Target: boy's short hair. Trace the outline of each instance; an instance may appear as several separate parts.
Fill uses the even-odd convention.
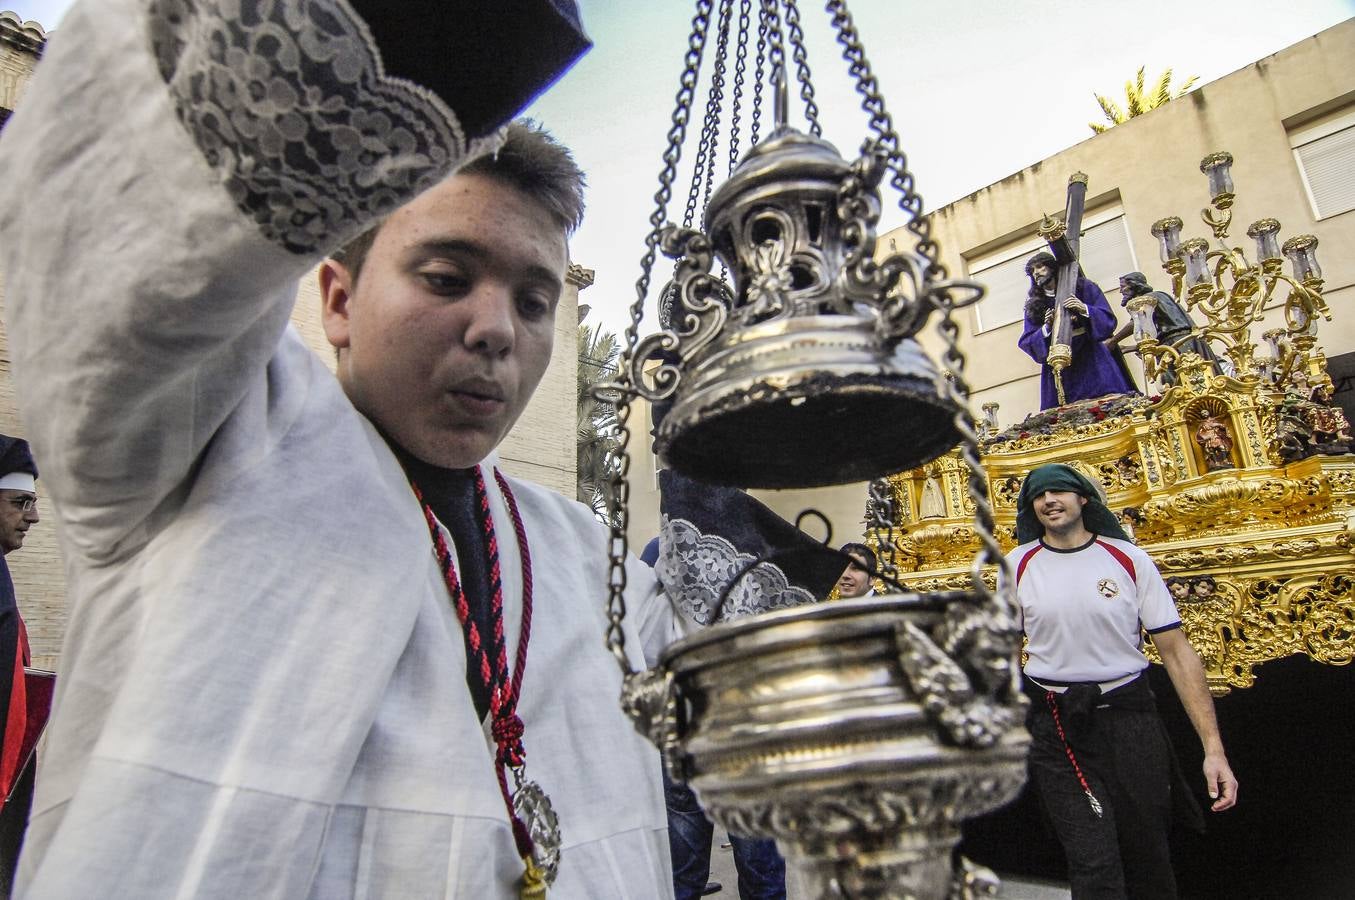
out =
[[[505,140],[497,152],[475,158],[460,168],[456,174],[481,174],[499,180],[514,187],[541,205],[566,235],[572,234],[581,224],[584,211],[584,188],[586,179],[569,150],[534,121],[519,118],[505,127]],[[385,219],[383,218],[331,254],[331,258],[343,264],[348,270],[354,283],[358,280],[366,257]]]

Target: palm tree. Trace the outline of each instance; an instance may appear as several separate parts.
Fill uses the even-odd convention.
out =
[[[595,327],[580,324],[578,331],[577,394],[577,499],[590,507],[601,521],[610,522],[608,487],[611,472],[609,451],[616,445],[616,411],[614,405],[598,400],[593,393],[594,387],[616,374],[621,348],[617,336],[599,325]]]
[[[1126,107],[1124,111],[1112,100],[1099,94],[1094,95],[1110,124],[1089,123],[1090,128],[1096,133],[1101,133],[1136,116],[1146,113],[1188,92],[1199,76],[1191,76],[1173,94],[1170,84],[1173,69],[1167,67],[1150,90],[1145,90],[1145,66],[1137,70],[1136,79],[1125,83]]]

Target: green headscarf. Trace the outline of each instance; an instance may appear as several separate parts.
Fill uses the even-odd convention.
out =
[[[1022,484],[1017,503],[1017,540],[1020,545],[1043,536],[1045,530],[1033,509],[1033,499],[1047,491],[1072,491],[1087,499],[1082,514],[1085,527],[1097,535],[1130,541],[1118,519],[1108,508],[1102,499],[1102,493],[1094,483],[1068,465],[1055,463],[1041,466],[1031,471]]]

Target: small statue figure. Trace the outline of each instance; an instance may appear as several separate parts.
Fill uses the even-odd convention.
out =
[[[1196,578],[1192,586],[1194,595],[1197,602],[1205,602],[1213,599],[1217,589],[1217,584],[1215,578],[1209,575],[1203,575]]]
[[[1338,407],[1331,404],[1331,390],[1325,385],[1319,385],[1312,389],[1312,405],[1307,412],[1307,423],[1311,430],[1311,440],[1314,447],[1319,453],[1334,454],[1349,453],[1352,439],[1349,423],[1343,411]]]
[[[1175,348],[1179,353],[1193,352],[1211,364],[1216,375],[1221,371],[1218,359],[1204,339],[1190,336],[1195,326],[1188,312],[1168,293],[1152,289],[1143,273],[1135,271],[1121,276],[1119,280],[1119,291],[1121,295],[1121,305],[1126,307],[1130,300],[1145,294],[1151,295],[1155,303],[1152,315],[1158,341],[1161,345]],[[1132,321],[1123,326],[1106,342],[1113,347],[1133,334]],[[1163,368],[1160,377],[1163,383],[1170,386],[1176,384],[1178,379],[1174,368],[1168,366]]]
[[[1295,368],[1290,375],[1290,382],[1289,391],[1298,395],[1301,399],[1306,400],[1312,399],[1313,388],[1305,372],[1300,369]]]
[[[1134,518],[1130,516],[1126,510],[1117,516],[1119,523],[1131,542],[1136,542],[1136,537],[1134,527]]]
[[[1211,413],[1200,424],[1195,433],[1195,440],[1203,452],[1206,464],[1206,471],[1214,471],[1233,467],[1231,453],[1233,441],[1224,422]]]
[[[1173,600],[1178,606],[1189,601],[1191,590],[1191,585],[1189,581],[1180,577],[1174,576],[1166,579],[1165,583]]]
[[[945,517],[946,513],[944,497],[938,477],[930,474],[926,479],[923,486],[920,505],[920,517],[924,519]]]

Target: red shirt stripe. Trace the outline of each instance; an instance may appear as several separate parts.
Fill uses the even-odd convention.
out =
[[[1027,552],[1020,560],[1017,567],[1016,576],[1016,583],[1019,585],[1020,580],[1031,558],[1043,548],[1043,544],[1038,544]]]
[[[1126,571],[1136,586],[1137,584],[1137,579],[1135,567],[1131,558],[1121,550],[1106,542],[1098,538],[1095,542],[1107,551]]]

